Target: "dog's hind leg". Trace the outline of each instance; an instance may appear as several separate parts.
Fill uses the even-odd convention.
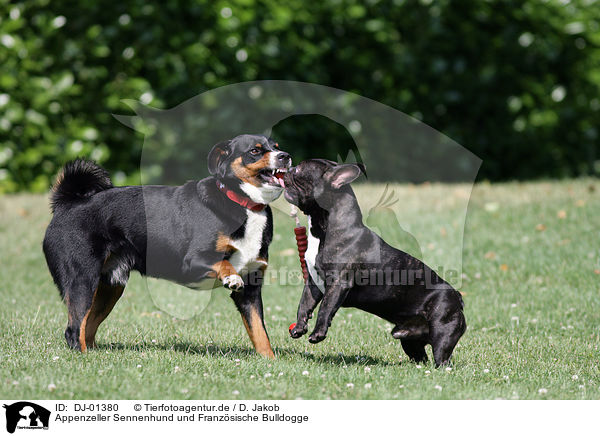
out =
[[[426,362],[428,359],[425,349],[427,343],[425,340],[413,339],[401,339],[402,347],[410,359],[418,363],[422,362]]]
[[[84,317],[82,324],[81,323],[80,341],[82,352],[87,348],[92,348],[96,346],[95,339],[96,332],[99,326],[106,318],[112,310],[118,300],[122,295],[125,287],[120,285],[113,286],[100,281],[96,290],[94,293],[91,306]]]
[[[85,334],[80,333],[85,330],[86,320],[94,298],[95,290],[97,284],[90,283],[89,280],[83,280],[80,276],[78,279],[70,283],[68,287],[64,287],[64,298],[68,312],[68,323],[65,332],[65,338],[70,348],[82,351],[86,351]]]
[[[103,263],[95,256],[81,256],[69,259],[69,274],[64,276],[69,277],[68,283],[61,283],[60,288],[64,290],[64,297],[68,312],[68,324],[65,335],[68,345],[83,352],[90,348],[95,347],[95,335],[98,328],[111,311],[123,292],[128,273],[120,276],[111,275],[121,280],[109,285],[111,276],[102,273]]]

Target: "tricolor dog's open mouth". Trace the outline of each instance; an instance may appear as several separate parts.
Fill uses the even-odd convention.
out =
[[[262,181],[267,183],[271,185],[285,187],[284,182],[284,178],[286,171],[287,173],[287,168],[278,168],[274,169],[270,168],[265,168],[259,172],[259,176]]]

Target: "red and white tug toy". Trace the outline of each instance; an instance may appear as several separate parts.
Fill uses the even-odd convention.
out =
[[[293,205],[291,205],[290,216],[295,219],[295,226],[294,231],[296,239],[301,267],[303,276],[305,283],[308,279],[308,272],[305,258],[305,254],[308,246],[307,231],[306,227],[300,225],[300,222],[298,217],[297,208]],[[290,332],[296,325],[296,323],[292,323],[289,327]]]

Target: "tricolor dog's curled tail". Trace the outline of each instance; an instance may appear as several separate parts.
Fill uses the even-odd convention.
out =
[[[76,159],[66,164],[57,179],[52,189],[50,200],[51,208],[53,212],[62,207],[69,206],[77,202],[84,201],[96,193],[114,187],[107,171],[94,162],[83,159]]]

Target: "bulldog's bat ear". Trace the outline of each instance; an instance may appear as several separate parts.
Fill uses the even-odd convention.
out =
[[[213,146],[208,156],[208,170],[211,175],[215,175],[221,178],[225,176],[227,168],[226,167],[226,161],[228,157],[231,153],[231,146],[230,141],[223,141]]]
[[[350,183],[357,179],[363,171],[358,164],[341,164],[343,165],[338,165],[330,169],[325,173],[324,178],[334,189],[338,189],[345,185]]]

